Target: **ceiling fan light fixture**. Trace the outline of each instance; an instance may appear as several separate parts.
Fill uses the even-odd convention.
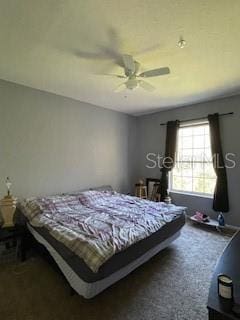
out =
[[[126,87],[131,90],[132,90],[138,87],[138,81],[135,79],[129,79],[126,83]]]

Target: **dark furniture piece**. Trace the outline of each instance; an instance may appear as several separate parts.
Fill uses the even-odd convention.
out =
[[[235,315],[232,310],[234,304],[240,304],[240,230],[232,239],[224,251],[218,262],[213,275],[209,292],[208,302],[209,320],[227,320],[229,319],[234,320],[240,319],[240,318]],[[232,278],[233,282],[233,288],[234,302],[225,299],[218,296],[218,282],[217,278],[219,274],[225,274]]]
[[[2,228],[0,228],[0,244],[5,246],[6,250],[10,249],[15,248],[16,252],[16,257],[21,261],[25,261],[26,257],[26,228],[23,226],[16,225],[12,227]]]
[[[147,194],[148,199],[156,201],[160,201],[160,179],[154,178],[146,178]]]

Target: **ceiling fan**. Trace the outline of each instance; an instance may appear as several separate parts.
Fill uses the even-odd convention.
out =
[[[168,67],[164,67],[151,70],[140,73],[141,74],[138,73],[140,68],[140,63],[134,60],[134,58],[130,55],[126,54],[122,55],[122,56],[124,71],[124,75],[108,74],[107,75],[111,76],[115,76],[119,78],[126,79],[128,79],[127,80],[119,85],[115,90],[115,92],[119,92],[125,89],[133,90],[140,86],[144,89],[148,91],[152,91],[156,88],[144,80],[142,80],[142,78],[146,78],[160,76],[165,75],[170,73],[170,69]]]

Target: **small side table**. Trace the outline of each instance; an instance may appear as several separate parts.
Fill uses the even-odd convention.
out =
[[[14,248],[16,248],[16,258],[20,260],[21,262],[25,261],[26,257],[26,249],[25,251],[26,245],[26,240],[25,242],[26,236],[26,230],[24,226],[20,226],[16,225],[12,227],[10,227],[0,228],[0,243],[1,245],[5,245],[6,250],[11,247],[11,244],[15,244]]]
[[[3,221],[3,227],[5,228],[14,226],[14,222],[13,221],[15,210],[16,210],[17,198],[12,197],[9,193],[7,196],[0,200],[0,211]]]

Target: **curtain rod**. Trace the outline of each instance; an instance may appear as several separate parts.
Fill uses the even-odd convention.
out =
[[[201,118],[197,118],[185,120],[181,120],[180,122],[187,122],[191,121],[204,120],[207,118],[205,117],[199,117]],[[235,113],[233,112],[228,112],[230,113],[225,113],[219,114],[219,116],[223,116],[232,115]],[[167,123],[162,123],[159,125],[163,126],[168,124]]]

